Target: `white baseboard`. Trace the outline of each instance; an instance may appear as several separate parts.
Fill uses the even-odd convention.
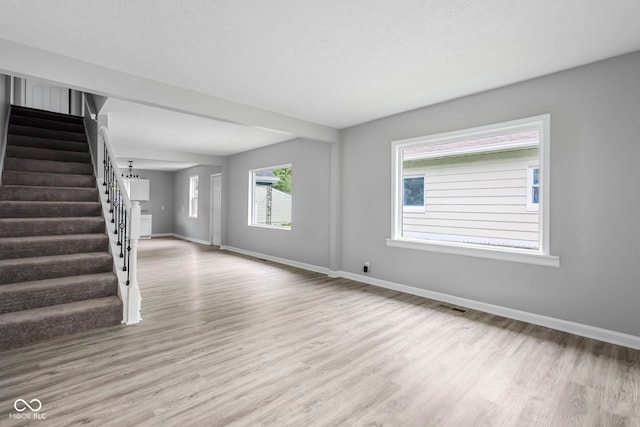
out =
[[[286,259],[272,256],[242,249],[228,246],[221,246],[219,249],[242,254],[286,265],[306,270],[328,275],[330,273],[328,268]]]
[[[210,245],[209,241],[202,240],[173,233],[165,235],[167,236],[171,236],[184,240],[200,244],[206,245]]]
[[[640,337],[569,321],[495,305],[436,292],[352,273],[342,271],[334,272],[340,277],[380,287],[418,296],[480,311],[534,324],[569,333],[635,349],[640,349]]]
[[[173,234],[175,233],[154,233],[150,235],[152,238],[157,237],[178,237]]]

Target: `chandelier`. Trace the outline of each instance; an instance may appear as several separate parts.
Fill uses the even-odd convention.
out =
[[[129,165],[127,169],[121,175],[123,179],[130,180],[136,180],[140,178],[139,174],[135,171],[134,172],[133,167],[132,165],[133,161],[128,161]]]

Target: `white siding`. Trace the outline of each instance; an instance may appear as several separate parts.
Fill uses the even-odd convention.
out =
[[[404,176],[425,175],[425,212],[405,212],[403,216],[403,236],[408,237],[451,240],[463,242],[493,244],[506,244],[525,247],[537,247],[538,240],[538,212],[527,211],[527,168],[538,165],[538,148],[485,154],[404,162]]]
[[[291,223],[291,195],[283,192],[276,189],[272,189],[272,208],[271,225],[279,226]],[[255,188],[254,198],[256,204],[255,208],[256,216],[256,224],[262,225],[266,224],[267,186],[261,185],[257,185]]]

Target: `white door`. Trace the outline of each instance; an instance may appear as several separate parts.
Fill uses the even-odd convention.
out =
[[[221,241],[222,225],[221,221],[222,201],[222,195],[221,174],[211,175],[211,216],[210,214],[211,222],[210,228],[211,232],[211,236],[210,240],[212,245],[221,246]]]
[[[54,86],[48,83],[34,79],[26,79],[26,107],[40,109],[60,113],[69,114],[69,89]]]

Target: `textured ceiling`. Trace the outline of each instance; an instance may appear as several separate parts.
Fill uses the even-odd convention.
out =
[[[342,128],[373,119],[527,79],[640,49],[640,0],[277,0],[219,0],[215,1],[127,0],[3,0],[0,9],[0,37],[132,74],[333,127]]]

